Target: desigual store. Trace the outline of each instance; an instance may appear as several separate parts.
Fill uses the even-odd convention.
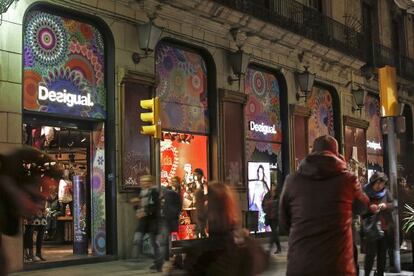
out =
[[[116,201],[111,200],[115,194],[115,183],[112,176],[115,172],[114,145],[114,119],[113,42],[108,27],[100,20],[74,11],[45,4],[34,4],[26,10],[23,21],[22,62],[22,143],[39,149],[55,160],[62,173],[60,177],[42,184],[40,190],[46,199],[44,209],[36,215],[22,220],[22,240],[18,243],[22,248],[9,247],[8,255],[13,257],[14,266],[26,269],[54,266],[88,260],[105,259],[116,252],[115,245],[116,223],[114,215]]]

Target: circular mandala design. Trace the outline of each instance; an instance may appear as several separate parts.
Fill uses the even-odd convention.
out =
[[[41,80],[41,76],[36,72],[31,70],[25,70],[24,73],[24,108],[30,110],[38,110],[40,106],[37,99],[38,90],[38,86]]]
[[[98,255],[102,255],[105,254],[106,248],[106,236],[104,232],[103,231],[99,231],[95,236],[94,241],[94,248],[96,252]]]
[[[36,59],[42,64],[47,66],[56,65],[63,61],[68,51],[68,36],[63,24],[63,20],[59,17],[43,13],[37,13],[29,20],[26,32],[27,46],[31,48]]]
[[[260,97],[264,97],[265,96],[266,88],[266,81],[265,77],[262,72],[256,71],[253,73],[252,80],[252,90],[256,96]]]

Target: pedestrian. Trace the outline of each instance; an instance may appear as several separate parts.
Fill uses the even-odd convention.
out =
[[[160,221],[159,242],[161,249],[161,251],[165,261],[168,261],[170,257],[170,236],[172,232],[177,232],[179,223],[179,217],[181,210],[181,201],[180,196],[177,192],[173,190],[172,186],[168,186],[166,187],[162,186],[160,194],[160,206],[161,210]],[[179,179],[177,183],[180,183]]]
[[[208,187],[207,182],[204,177],[204,173],[202,169],[196,168],[194,171],[194,178],[195,182],[194,183],[195,191],[194,195],[195,199],[196,215],[196,222],[197,220],[196,229],[196,233],[198,238],[203,238],[207,237],[206,227],[207,225],[207,210],[206,206],[207,202]]]
[[[271,235],[268,252],[270,253],[274,244],[276,245],[276,249],[275,254],[281,253],[282,249],[281,250],[281,245],[279,237],[279,201],[277,192],[277,188],[276,184],[272,186],[270,191],[265,195],[263,200],[262,207],[265,213],[265,225],[270,226],[271,230]]]
[[[372,269],[376,257],[377,267],[376,276],[383,276],[385,270],[387,250],[389,246],[390,240],[393,240],[393,231],[394,223],[392,213],[394,208],[393,199],[389,191],[385,186],[388,181],[388,177],[382,172],[375,172],[371,177],[368,183],[364,187],[364,192],[368,195],[370,207],[368,213],[363,216],[364,221],[375,214],[378,215],[378,220],[385,235],[375,240],[365,240],[366,254],[364,264],[365,275],[369,275]]]
[[[40,191],[41,183],[52,177],[57,177],[60,173],[52,159],[35,148],[27,147],[23,147],[4,154],[0,154],[0,276],[7,275],[7,262],[3,253],[1,239],[1,234],[12,236],[18,234],[20,226],[19,221],[19,217],[29,217],[36,214],[44,208],[45,200]]]
[[[132,203],[136,210],[136,216],[138,220],[138,225],[135,233],[133,242],[138,252],[138,259],[142,257],[142,246],[144,235],[148,234],[150,241],[154,253],[154,263],[149,269],[161,272],[164,259],[160,251],[160,247],[157,238],[159,229],[160,211],[159,191],[154,184],[153,177],[150,175],[144,175],[140,177],[141,190],[138,197],[131,200]]]
[[[354,260],[352,232],[352,205],[355,198],[368,205],[368,198],[364,194],[356,176],[347,169],[347,165],[343,158],[338,151],[338,144],[335,138],[326,134],[315,139],[312,153],[302,161],[296,173],[289,175],[285,181],[280,201],[280,227],[289,232],[287,275],[307,275],[311,276],[334,275],[356,275]]]
[[[184,267],[189,276],[215,275],[236,276],[252,276],[263,272],[267,264],[267,259],[264,250],[254,240],[250,238],[247,230],[241,228],[240,210],[234,193],[228,185],[218,182],[209,183],[208,200],[208,220],[209,238],[205,239],[196,240],[191,246],[183,248],[186,257],[184,263]]]

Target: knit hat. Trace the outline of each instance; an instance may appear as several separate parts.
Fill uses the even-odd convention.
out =
[[[314,152],[329,151],[335,154],[335,155],[339,155],[338,148],[338,144],[337,140],[333,137],[329,135],[324,135],[315,139],[313,143],[313,147],[312,151]]]
[[[194,168],[194,173],[196,173],[202,176],[204,176],[203,170],[200,168],[196,168],[195,170]]]

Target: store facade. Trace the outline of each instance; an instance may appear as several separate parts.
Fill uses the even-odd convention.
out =
[[[23,260],[25,269],[36,266],[39,257],[46,260],[42,265],[57,263],[90,257],[101,257],[116,253],[116,242],[115,203],[112,199],[115,192],[115,184],[112,176],[115,171],[115,160],[112,155],[114,150],[114,85],[111,79],[113,75],[113,42],[109,30],[101,20],[74,12],[70,10],[44,4],[35,4],[26,11],[23,26],[23,81],[22,110],[23,143],[37,148],[52,157],[63,172],[61,178],[51,182],[41,190],[47,199],[40,224],[28,219],[24,219],[23,234]],[[36,233],[36,245],[33,249],[33,233]]]

